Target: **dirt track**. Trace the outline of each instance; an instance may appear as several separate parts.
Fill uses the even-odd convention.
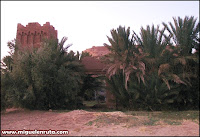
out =
[[[199,124],[187,120],[183,121],[181,125],[171,125],[161,124],[153,126],[145,126],[139,123],[144,119],[142,117],[137,121],[138,123],[134,123],[133,119],[133,116],[124,114],[125,113],[117,111],[115,112],[90,112],[82,110],[76,110],[68,112],[59,112],[37,111],[12,110],[12,111],[1,114],[1,130],[36,130],[34,129],[41,130],[46,130],[50,129],[55,130],[69,130],[69,136],[97,136],[95,135],[102,136],[199,136]]]

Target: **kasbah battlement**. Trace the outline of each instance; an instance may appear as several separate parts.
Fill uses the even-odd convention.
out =
[[[40,47],[41,43],[44,39],[53,39],[57,40],[57,30],[48,22],[42,26],[38,23],[36,22],[32,22],[34,23],[28,23],[28,25],[24,26],[19,23],[18,22],[17,29],[17,33],[16,38],[17,42],[21,45],[22,49],[24,47],[32,47],[32,46],[36,48]]]

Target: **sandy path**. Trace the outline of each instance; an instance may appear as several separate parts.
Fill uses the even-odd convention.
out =
[[[102,136],[199,136],[199,126],[198,124],[188,120],[183,121],[181,125],[167,125],[145,126],[141,125],[137,126],[125,127],[125,126],[128,121],[117,124],[104,124],[102,125],[88,124],[89,121],[94,121],[97,117],[102,116],[106,116],[112,118],[116,118],[121,119],[131,117],[130,115],[127,115],[121,112],[90,112],[82,110],[76,110],[68,112],[64,112],[60,113],[59,112],[37,111],[31,111],[17,110],[1,114],[1,129],[4,130],[24,130],[22,129],[29,130],[46,130],[50,129],[55,130],[69,130],[69,136],[97,136],[95,135]]]

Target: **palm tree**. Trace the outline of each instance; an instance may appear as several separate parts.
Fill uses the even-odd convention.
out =
[[[142,51],[146,54],[144,61],[144,62],[146,66],[145,75],[144,80],[145,78],[146,85],[147,86],[143,85],[143,89],[139,93],[141,97],[140,101],[143,100],[149,108],[150,109],[152,109],[150,105],[155,106],[155,104],[161,105],[162,104],[173,103],[176,99],[179,92],[179,90],[177,90],[177,85],[181,84],[186,85],[190,82],[188,80],[183,78],[182,76],[185,75],[189,75],[189,74],[185,72],[180,71],[182,72],[177,73],[176,69],[175,69],[177,66],[182,67],[185,65],[184,58],[181,57],[177,55],[179,55],[179,51],[177,47],[172,46],[172,44],[170,41],[170,37],[166,35],[165,34],[165,28],[161,30],[160,30],[158,25],[156,29],[153,24],[152,27],[148,26],[145,30],[142,26],[141,30],[140,37],[134,32],[134,37],[136,44],[142,47]]]
[[[180,99],[185,104],[189,102],[189,104],[194,104],[191,106],[199,106],[199,93],[196,91],[199,91],[199,84],[197,84],[199,80],[199,22],[195,22],[198,20],[193,16],[189,17],[187,16],[183,19],[179,17],[177,18],[179,19],[173,18],[174,22],[174,26],[171,22],[169,22],[169,26],[165,23],[163,23],[164,26],[168,31],[171,37],[172,37],[176,47],[179,48],[179,55],[178,53],[179,58],[178,58],[177,62],[181,62],[184,63],[184,66],[177,66],[174,68],[176,72],[176,73],[183,74],[182,77],[187,80],[187,84],[191,86],[183,86],[181,92]],[[192,52],[191,52],[193,48],[196,49],[196,53],[192,54]]]
[[[35,63],[35,66],[32,71],[34,73],[34,77],[36,86],[37,87],[35,88],[40,90],[36,91],[39,96],[41,91],[45,94],[46,98],[42,98],[41,97],[40,102],[48,102],[48,107],[46,103],[43,105],[47,108],[52,108],[52,109],[68,107],[69,108],[76,108],[80,102],[78,95],[80,91],[82,83],[83,70],[83,66],[80,63],[78,58],[73,51],[67,51],[68,49],[71,45],[68,45],[64,47],[64,43],[66,42],[67,38],[63,37],[60,43],[58,43],[54,41],[49,41],[45,42],[43,47],[39,48],[35,55],[34,53],[34,58],[33,62]],[[39,107],[41,106],[36,106]]]
[[[134,76],[134,79],[139,82],[142,80],[144,84],[145,66],[146,65],[142,62],[145,56],[142,52],[140,47],[134,44],[134,42],[133,37],[130,37],[130,28],[126,29],[125,27],[119,26],[120,27],[116,29],[118,30],[112,29],[111,32],[112,38],[108,37],[108,39],[111,45],[105,44],[103,45],[105,46],[110,50],[109,54],[105,56],[105,62],[108,64],[107,69],[108,82],[110,86],[110,91],[115,95],[116,99],[116,101],[123,105],[124,106],[129,107],[132,102],[132,94],[129,90],[130,81],[130,77]]]
[[[179,17],[177,19],[174,17],[173,16],[174,25],[170,22],[169,21],[169,26],[165,23],[163,22],[164,27],[167,29],[170,35],[173,39],[173,41],[175,44],[177,46],[181,48],[181,53],[182,55],[186,55],[191,54],[192,50],[192,48],[195,48],[198,52],[199,48],[199,23],[200,22],[196,23],[197,19],[194,18],[194,16],[189,17],[187,16],[183,19]]]
[[[130,29],[129,27],[126,31],[125,27],[123,27],[119,26],[119,28],[111,30],[111,32],[112,38],[108,37],[109,43],[110,41],[111,46],[107,45],[109,44],[103,44],[112,52],[106,56],[106,60],[109,65],[108,66],[107,74],[110,79],[113,75],[121,73],[121,71],[124,76],[125,83],[125,87],[127,90],[127,83],[129,79],[130,74],[135,73],[138,79],[138,81],[142,80],[144,82],[145,69],[145,65],[142,60],[144,58],[144,54],[141,52],[141,48],[136,45],[134,45],[133,36],[130,40]]]
[[[142,37],[140,38],[134,31],[134,37],[136,41],[137,44],[141,46],[144,53],[146,53],[145,61],[146,69],[146,79],[151,79],[151,77],[148,78],[148,75],[155,74],[156,74],[165,82],[169,89],[170,89],[170,86],[168,82],[169,81],[169,77],[177,83],[185,83],[175,74],[174,73],[172,67],[174,64],[174,59],[177,58],[177,52],[178,52],[175,47],[172,47],[170,42],[170,38],[168,37],[164,34],[165,30],[165,27],[163,30],[159,30],[159,26],[157,26],[156,30],[155,28],[153,24],[152,27],[148,26],[145,30],[142,26],[140,36]],[[167,74],[165,74],[163,73],[167,72]]]

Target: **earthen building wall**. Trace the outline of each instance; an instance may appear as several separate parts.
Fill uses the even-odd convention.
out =
[[[19,23],[17,26],[17,33],[16,38],[17,42],[22,46],[20,47],[31,46],[36,47],[40,47],[41,43],[45,38],[48,39],[56,39],[57,41],[57,30],[48,22],[42,26],[38,23],[36,22],[34,23],[28,23],[28,25],[24,26]]]
[[[97,58],[105,55],[109,53],[110,53],[110,52],[107,47],[103,46],[92,46],[94,47],[84,50],[84,52],[87,52],[91,54],[92,56]]]

